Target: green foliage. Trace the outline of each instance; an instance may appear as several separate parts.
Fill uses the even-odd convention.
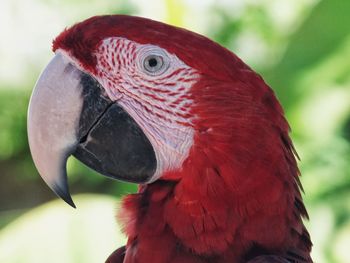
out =
[[[0,122],[2,126],[7,128],[0,129],[0,160],[6,160],[19,155],[25,151],[27,152],[29,150],[26,146],[26,136],[22,136],[26,134],[26,114],[28,102],[29,92],[21,89],[9,90],[4,89],[0,89]]]
[[[336,1],[326,0],[320,2],[312,11],[298,30],[289,38],[288,47],[285,52],[283,57],[276,67],[273,68],[268,75],[268,80],[277,91],[280,98],[285,108],[287,109],[297,101],[304,95],[305,87],[300,87],[297,82],[307,74],[309,70],[317,69],[322,63],[335,53],[340,52],[343,54],[343,43],[349,40],[349,23],[350,1]],[[328,66],[327,70],[335,74],[339,67],[333,68]],[[342,68],[349,71],[348,62],[343,58],[341,64],[348,63],[347,67]],[[316,83],[310,83],[311,86]]]

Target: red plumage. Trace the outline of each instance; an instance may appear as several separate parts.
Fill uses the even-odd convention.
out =
[[[302,217],[308,217],[300,193],[299,171],[297,167],[294,148],[288,134],[289,128],[282,109],[273,92],[261,78],[232,53],[209,39],[189,31],[142,18],[123,16],[106,16],[92,18],[76,25],[62,33],[54,42],[53,49],[64,49],[75,57],[88,72],[95,73],[96,59],[93,54],[96,47],[103,39],[113,36],[123,37],[141,44],[151,44],[159,46],[174,54],[200,73],[200,79],[191,89],[190,96],[193,101],[191,114],[197,116],[192,124],[195,130],[193,146],[181,169],[164,173],[159,180],[151,184],[141,186],[138,193],[125,197],[118,219],[124,223],[128,241],[125,251],[121,249],[114,253],[108,262],[152,262],[191,263],[198,262],[229,263],[249,262],[253,263],[266,262],[312,262],[310,257],[311,243],[308,233],[302,222]]]

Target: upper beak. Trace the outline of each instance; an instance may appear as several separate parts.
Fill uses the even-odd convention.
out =
[[[148,182],[155,173],[157,165],[155,154],[152,145],[139,126],[125,110],[106,96],[103,88],[94,78],[75,67],[60,51],[55,56],[44,70],[36,84],[31,97],[28,112],[28,136],[31,153],[35,164],[41,176],[54,192],[70,205],[75,207],[68,190],[66,167],[66,162],[69,156],[73,155],[85,164],[104,175],[117,179],[139,183]]]

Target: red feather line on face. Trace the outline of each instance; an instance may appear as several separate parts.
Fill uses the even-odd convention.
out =
[[[64,49],[73,56],[90,72],[96,73],[94,52],[103,39],[110,37],[122,37],[141,44],[151,44],[159,46],[174,54],[189,66],[197,70],[201,75],[200,79],[191,89],[191,98],[194,102],[191,109],[191,115],[199,117],[193,121],[195,131],[194,140],[190,153],[180,170],[169,172],[153,184],[141,187],[139,193],[126,197],[119,217],[124,224],[129,239],[126,249],[124,262],[162,262],[228,262],[232,263],[245,262],[257,256],[271,254],[280,256],[294,262],[311,262],[310,254],[311,244],[309,236],[302,222],[302,217],[307,217],[307,213],[303,204],[300,192],[299,172],[295,158],[296,154],[288,134],[290,128],[283,115],[283,111],[272,90],[265,84],[263,80],[231,52],[203,36],[178,28],[169,26],[147,19],[124,16],[106,16],[91,18],[65,31],[54,41],[53,49]],[[269,262],[260,257],[255,262]]]

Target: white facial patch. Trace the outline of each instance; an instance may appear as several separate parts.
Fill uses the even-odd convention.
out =
[[[190,110],[192,103],[191,97],[189,92],[192,85],[197,82],[199,75],[196,70],[188,66],[173,54],[157,46],[140,44],[123,38],[113,37],[104,40],[95,53],[97,61],[95,78],[102,84],[110,98],[115,101],[127,111],[139,125],[152,144],[157,158],[157,170],[151,181],[158,179],[165,172],[180,168],[187,157],[193,142],[194,132]]]

